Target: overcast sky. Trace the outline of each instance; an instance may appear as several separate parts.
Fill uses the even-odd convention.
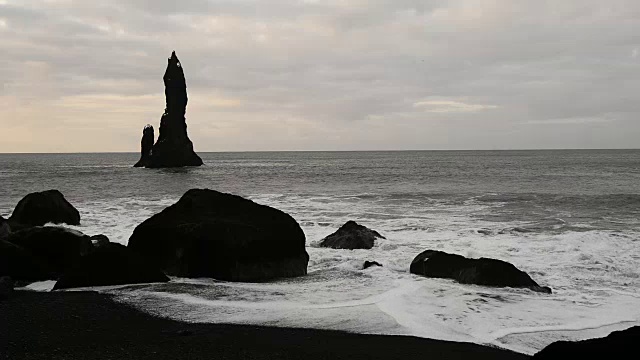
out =
[[[74,152],[139,151],[142,129],[148,122],[158,129],[164,106],[163,76],[168,56],[175,49],[185,70],[189,97],[186,123],[196,151],[305,150],[605,148],[638,148],[640,143],[640,0],[371,0],[290,1],[270,0],[108,0],[0,0],[0,152]]]

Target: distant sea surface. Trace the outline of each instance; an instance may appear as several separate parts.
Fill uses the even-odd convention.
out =
[[[308,276],[259,284],[228,283],[205,279],[174,279],[172,283],[102,289],[145,311],[182,320],[338,329],[366,333],[399,334],[497,345],[530,354],[556,340],[604,336],[610,331],[640,324],[640,150],[552,150],[548,151],[460,151],[200,153],[206,165],[198,168],[162,169],[131,168],[140,155],[132,153],[76,154],[0,154],[0,214],[7,217],[24,194],[57,188],[80,210],[83,225],[74,227],[90,235],[104,233],[113,241],[125,244],[137,224],[171,204],[190,188],[208,188],[241,195],[291,214],[305,231],[310,259]],[[530,274],[540,285],[551,286],[555,294],[545,295],[526,290],[486,288],[459,284],[449,280],[420,278],[407,272],[412,258],[425,249],[437,249],[473,257],[491,257],[509,261]],[[338,250],[318,248],[316,243],[350,219],[381,232],[388,239],[379,241],[372,250]],[[361,269],[364,260],[375,260],[385,265],[381,268]]]

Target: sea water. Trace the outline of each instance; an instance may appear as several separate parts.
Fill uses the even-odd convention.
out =
[[[640,324],[640,150],[575,150],[567,151],[454,151],[201,153],[205,167],[172,169],[132,169],[138,154],[0,154],[0,215],[8,216],[19,200],[29,192],[58,188],[80,211],[83,225],[74,228],[89,234],[106,234],[112,241],[125,244],[137,224],[178,200],[190,188],[207,188],[237,194],[292,214],[305,232],[310,259],[307,276],[264,283],[232,283],[206,279],[172,279],[171,283],[100,288],[117,299],[154,314],[180,320],[343,330],[364,333],[407,335],[494,345],[530,354],[557,340],[574,340],[607,335],[612,331]],[[550,296],[525,289],[495,288],[459,284],[447,279],[428,279],[408,273],[412,258],[429,248],[475,257],[490,257],[508,261],[530,274],[535,281],[554,290]],[[319,241],[350,219],[384,234],[372,250],[336,250],[317,247]],[[365,260],[375,260],[384,266],[362,269]]]

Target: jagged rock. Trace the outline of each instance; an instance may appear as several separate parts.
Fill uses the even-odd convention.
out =
[[[187,127],[185,118],[186,108],[188,102],[185,79],[183,69],[174,51],[168,61],[168,65],[163,78],[165,86],[166,108],[161,120],[158,139],[153,146],[147,160],[139,166],[154,168],[191,166],[199,166],[203,164],[201,158],[194,152],[192,143],[187,134]],[[145,154],[145,136],[143,131],[143,158]]]
[[[354,221],[348,221],[332,234],[326,237],[320,242],[319,246],[337,249],[371,249],[374,245],[376,237],[384,239],[384,237],[377,232],[366,227],[358,224]]]
[[[26,250],[45,268],[49,278],[54,279],[62,272],[78,261],[80,257],[87,254],[93,250],[93,246],[89,236],[85,235],[78,231],[61,227],[56,227],[47,226],[43,227],[33,227],[14,232],[9,235],[8,241]]]
[[[6,299],[10,296],[13,291],[14,287],[14,282],[12,278],[8,276],[1,276],[0,279],[0,300]]]
[[[154,143],[155,138],[153,125],[147,124],[143,130],[143,136],[141,142],[141,157],[139,161],[133,167],[143,167],[147,165],[149,161]]]
[[[640,340],[640,326],[636,326],[625,330],[612,332],[607,337],[574,342],[566,341],[559,341],[551,344],[533,356],[533,359],[587,359],[591,358],[596,359],[637,359],[639,354],[635,351]]]
[[[49,278],[49,273],[45,266],[28,251],[19,246],[4,240],[0,240],[0,276],[9,276],[16,280],[22,280],[31,281],[44,280]]]
[[[486,286],[501,287],[528,288],[534,291],[540,292],[551,293],[551,289],[547,287],[541,287],[526,273],[518,269],[513,265],[504,261],[489,258],[471,259],[459,255],[446,253],[441,251],[431,250],[426,250],[414,258],[410,267],[410,272],[414,274],[435,278],[447,278],[452,279],[464,284],[473,284]]]
[[[121,244],[110,243],[102,246],[91,253],[80,258],[77,262],[61,275],[53,289],[61,289],[78,287],[99,286],[144,283],[161,282],[166,282],[170,279],[158,268],[150,264],[141,256]]]
[[[296,221],[289,215],[279,210],[255,203],[242,197],[206,189],[193,189],[186,192],[176,204],[170,206],[137,226],[129,240],[128,246],[133,250],[147,257],[168,274],[186,277],[210,277],[223,280],[236,281],[263,281],[280,277],[291,277],[305,275],[307,271],[308,255],[305,248],[305,235]]]
[[[10,232],[11,232],[11,228],[8,222],[1,215],[0,218],[0,240],[5,240],[7,239]]]
[[[77,209],[67,201],[61,192],[57,190],[48,190],[46,191],[31,193],[27,195],[19,201],[13,213],[9,219],[13,229],[15,230],[21,227],[40,226],[49,223],[53,223],[57,224],[64,223],[71,225],[80,225],[80,215]]]
[[[375,261],[365,261],[365,263],[363,265],[363,269],[366,269],[370,267],[375,266],[382,267],[382,264],[379,263]]]

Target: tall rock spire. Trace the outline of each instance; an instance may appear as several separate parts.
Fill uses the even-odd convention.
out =
[[[146,161],[142,161],[145,155],[144,142],[145,133],[143,131],[142,157],[139,163],[144,162],[140,166],[155,168],[169,167],[198,166],[203,164],[202,160],[193,150],[193,145],[188,136],[185,116],[188,99],[186,88],[186,82],[183,69],[174,51],[168,60],[168,64],[163,78],[165,86],[166,108],[161,120],[158,139],[151,149]],[[153,138],[153,128],[150,134]]]

